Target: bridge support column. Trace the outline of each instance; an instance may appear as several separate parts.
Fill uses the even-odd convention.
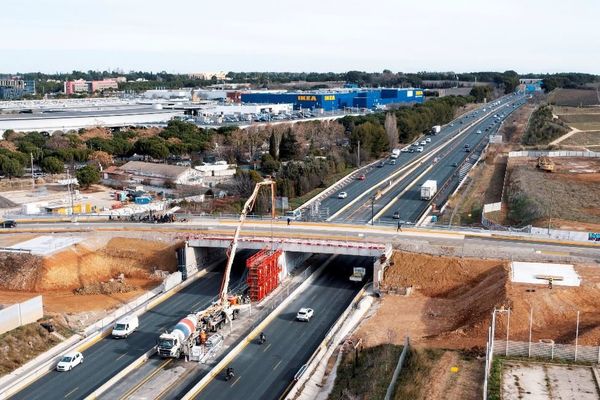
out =
[[[373,267],[373,289],[375,293],[380,293],[380,285],[384,278],[384,274],[386,269],[390,264],[392,258],[393,250],[391,244],[387,244],[384,252],[377,258],[375,260]]]
[[[280,281],[286,277],[296,268],[304,263],[312,254],[310,253],[296,252],[284,251],[280,257],[279,261],[281,268]]]
[[[184,259],[183,260],[184,271],[180,265],[180,269],[185,276],[188,276],[207,266],[218,259],[225,257],[225,249],[221,248],[197,247],[191,247],[187,241],[186,241],[183,249],[182,250]]]

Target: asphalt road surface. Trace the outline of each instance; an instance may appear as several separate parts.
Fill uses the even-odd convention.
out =
[[[247,346],[229,365],[234,368],[235,378],[226,382],[224,371],[206,386],[204,390],[197,395],[197,399],[223,400],[248,399],[259,400],[278,399],[292,381],[299,368],[306,363],[339,316],[359,291],[362,285],[348,281],[354,266],[372,266],[373,258],[339,256],[329,264],[323,274],[281,312],[264,330],[268,342],[262,345],[255,341]],[[295,321],[296,312],[302,307],[314,308],[314,317],[308,322]]]
[[[171,329],[181,319],[194,310],[208,306],[211,299],[218,294],[222,277],[222,271],[209,273],[192,284],[158,305],[141,316],[139,329],[128,338],[119,340],[108,337],[101,340],[83,352],[85,362],[68,372],[58,372],[54,370],[49,372],[13,396],[12,399],[36,400],[59,399],[83,399],[97,388],[154,346],[159,333],[167,329]],[[240,251],[234,261],[234,266],[232,270],[232,287],[240,277],[245,267],[245,260],[252,252]]]

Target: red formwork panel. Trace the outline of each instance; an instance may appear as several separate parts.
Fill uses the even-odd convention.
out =
[[[270,293],[278,286],[280,269],[278,265],[278,259],[282,252],[281,250],[272,251],[265,249],[258,252],[254,255],[248,258],[246,264],[248,271],[247,281],[249,289],[249,294],[252,301],[260,301]]]

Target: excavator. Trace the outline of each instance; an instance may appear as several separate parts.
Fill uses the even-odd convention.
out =
[[[541,170],[549,172],[553,172],[555,167],[554,163],[550,158],[545,156],[542,156],[537,159],[537,167]]]

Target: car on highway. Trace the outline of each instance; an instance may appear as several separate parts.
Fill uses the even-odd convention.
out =
[[[376,166],[379,168],[381,168],[385,166],[385,162],[383,161],[382,161]]]
[[[469,152],[472,150],[468,147],[466,147],[465,150],[465,152]]]
[[[393,219],[400,219],[400,213],[399,211],[395,211],[393,214]]]
[[[396,165],[396,160],[395,159],[391,159],[389,163],[391,164],[389,165]]]
[[[130,315],[125,317],[118,320],[113,327],[111,335],[115,338],[126,338],[134,332],[139,326],[139,321],[137,315]]]
[[[480,134],[483,132],[481,130],[477,130],[476,133],[476,134]]]
[[[361,174],[356,178],[359,180],[365,180],[366,178],[365,174]]]
[[[63,356],[56,366],[56,370],[61,372],[65,371],[69,371],[78,365],[83,363],[83,355],[79,352],[71,352],[73,353],[68,353]]]
[[[405,147],[401,149],[402,154],[403,153],[406,153],[410,151],[411,150],[407,147]]]
[[[2,222],[1,222],[0,226],[3,228],[14,228],[17,226],[16,221],[12,220],[6,220]]]
[[[427,143],[427,141],[425,140],[421,141],[420,144],[421,146],[425,146]]]
[[[302,321],[309,322],[312,317],[313,317],[314,311],[313,309],[309,308],[301,308],[298,312],[296,316],[297,321]]]
[[[431,138],[429,137],[425,139],[426,144],[427,143],[430,143],[431,142]]]
[[[343,191],[338,194],[338,199],[344,199],[348,197],[348,193]]]
[[[422,152],[424,151],[424,147],[420,146],[418,147],[417,147],[416,151],[418,152]]]

